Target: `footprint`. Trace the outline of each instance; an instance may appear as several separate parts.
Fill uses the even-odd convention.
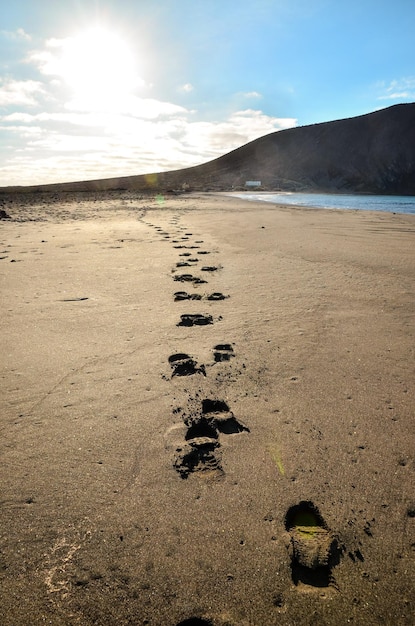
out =
[[[174,296],[174,300],[176,301],[191,300],[199,300],[203,299],[201,294],[197,294],[195,293],[191,294],[181,291],[183,292],[175,292]]]
[[[176,470],[180,475],[182,479],[187,479],[191,473],[201,473],[208,477],[221,477],[224,473],[221,464],[220,456],[218,450],[220,445],[217,438],[203,436],[190,439],[182,446],[180,446],[176,449],[176,453],[173,465]]]
[[[250,432],[250,429],[236,419],[236,418],[225,401],[220,400],[210,399],[204,399],[202,402],[202,415],[206,421],[221,433],[226,434],[235,434],[243,432]]]
[[[209,272],[213,272],[218,270],[220,268],[216,266],[203,266],[201,269],[201,271]]]
[[[301,584],[319,588],[335,585],[332,569],[339,563],[342,550],[338,544],[337,539],[327,526],[316,506],[311,501],[302,501],[297,505],[293,506],[287,511],[285,519],[285,527],[290,535],[289,551],[291,558],[292,580],[296,586]]]
[[[191,282],[195,284],[205,284],[208,282],[198,277],[196,277],[191,274],[180,274],[182,275],[178,275],[174,276],[174,280],[180,282]]]
[[[199,366],[195,360],[186,353],[178,353],[170,356],[168,360],[172,369],[172,377],[177,376],[188,376],[200,373],[206,376],[206,373],[204,365]]]
[[[199,251],[198,254],[206,255],[210,254],[210,251],[203,250],[205,251]]]
[[[181,267],[191,267],[191,264],[189,262],[185,261],[179,261],[181,262],[176,263],[176,267],[180,268]]]
[[[225,295],[219,292],[215,292],[207,296],[207,300],[212,301],[220,301],[230,297]]]
[[[215,362],[231,361],[229,360],[235,356],[234,351],[231,344],[219,344],[214,347],[214,356]]]
[[[184,418],[187,429],[185,436],[185,442],[176,446],[173,466],[183,479],[188,478],[189,474],[196,472],[203,472],[210,476],[218,477],[225,475],[221,465],[219,433],[228,435],[244,432],[249,432],[249,429],[237,420],[224,401],[212,399],[203,399],[201,413]],[[179,429],[175,426],[174,431]]]
[[[208,421],[205,417],[201,417],[197,422],[193,422],[188,429],[185,437],[186,441],[202,438],[206,438],[218,440],[219,436],[218,430],[214,427],[212,423]]]
[[[197,314],[183,314],[180,316],[181,320],[176,326],[186,326],[188,327],[193,326],[197,326],[213,324],[213,318],[211,315]]]

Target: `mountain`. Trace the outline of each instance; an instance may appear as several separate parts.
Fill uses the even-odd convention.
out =
[[[126,189],[162,191],[187,189],[211,191],[243,189],[247,180],[261,181],[261,190],[319,191],[411,195],[415,195],[415,103],[397,105],[362,116],[279,131],[262,137],[207,163],[189,168],[168,172],[66,184],[41,186],[29,189],[68,191]]]

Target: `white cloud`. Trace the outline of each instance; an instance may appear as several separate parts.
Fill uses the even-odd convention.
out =
[[[381,82],[377,85],[378,90],[382,92],[378,97],[378,100],[400,100],[415,99],[415,77],[408,77],[397,80],[394,80],[389,83]]]
[[[183,128],[182,140],[187,149],[194,155],[203,155],[203,160],[217,157],[264,135],[296,125],[296,120],[292,118],[277,118],[269,116],[258,110],[247,109],[233,113],[226,120],[218,122],[199,122],[187,123]]]
[[[102,114],[117,114],[146,119],[154,119],[165,116],[169,117],[172,116],[183,115],[189,112],[185,108],[175,104],[154,99],[146,98],[142,98],[132,95],[117,97],[116,93],[114,97],[108,100],[94,97],[88,94],[80,95],[66,103],[65,108],[70,111],[87,112]]]
[[[261,99],[262,97],[262,96],[259,92],[253,91],[249,92],[247,92],[242,94],[245,98],[250,99]]]
[[[43,129],[39,126],[12,125],[4,126],[0,125],[0,131],[5,132],[10,132],[16,134],[20,138],[33,138],[34,136],[38,137],[43,133]]]
[[[30,35],[29,34],[25,32],[23,28],[19,28],[15,31],[8,31],[4,30],[0,31],[1,35],[5,36],[8,39],[16,41],[23,41],[21,40],[29,41],[32,39]]]
[[[193,91],[194,90],[194,86],[190,83],[183,84],[185,85],[180,86],[178,90],[185,93],[189,93]]]
[[[37,104],[36,96],[40,94],[44,93],[43,85],[38,81],[28,80],[23,81],[8,79],[10,80],[2,80],[0,77],[0,106],[5,107],[20,105],[27,106],[32,106]]]
[[[389,100],[406,99],[414,96],[415,94],[410,95],[412,94],[411,93],[407,91],[403,91],[405,92],[392,92],[387,95],[381,96],[379,96],[378,100]]]
[[[67,40],[49,39],[42,48],[31,52],[26,61],[36,66],[45,81],[7,81],[0,84],[0,104],[13,107],[0,114],[0,130],[12,145],[0,144],[0,186],[16,184],[37,184],[140,174],[184,168],[211,160],[266,134],[296,125],[296,119],[274,117],[254,108],[241,109],[212,121],[201,121],[195,111],[162,99],[142,97],[139,83],[131,85],[125,74],[126,83],[120,83],[114,75],[118,67],[112,67],[113,74],[101,70],[105,82],[90,90],[83,80],[80,89],[72,74],[80,60],[75,54],[73,65],[65,65],[64,50],[73,50]],[[259,99],[261,95],[255,91],[239,94],[241,102],[246,102],[245,98]],[[184,93],[190,93],[194,87],[187,82],[181,89]],[[46,108],[30,108],[42,102]],[[88,81],[87,72],[83,78]]]
[[[184,168],[211,160],[263,135],[296,125],[296,119],[271,117],[258,110],[248,109],[233,113],[225,120],[213,122],[198,121],[184,114],[153,118],[119,114],[98,114],[73,112],[28,114],[15,112],[0,119],[14,133],[24,137],[24,150],[10,158],[0,170],[0,185],[21,184],[37,184],[130,175]],[[25,129],[37,128],[35,133],[24,135]],[[26,175],[22,181],[22,171]]]

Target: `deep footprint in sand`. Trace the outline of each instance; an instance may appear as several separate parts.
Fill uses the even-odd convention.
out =
[[[190,416],[184,419],[187,429],[184,443],[177,446],[173,465],[182,478],[186,479],[191,473],[200,472],[209,477],[219,477],[225,475],[221,465],[219,435],[223,434],[228,435],[249,432],[249,429],[236,419],[224,400],[210,399],[203,399],[200,413]]]
[[[196,374],[201,374],[206,376],[205,366],[201,365],[199,366],[195,360],[192,357],[185,353],[178,353],[171,355],[168,359],[169,363],[172,369],[172,377],[177,376],[188,376]]]
[[[207,300],[212,301],[221,301],[230,297],[225,295],[219,292],[215,292],[207,296]]]
[[[225,401],[214,399],[204,399],[202,402],[202,415],[204,420],[216,429],[223,434],[236,434],[244,432],[250,432],[250,429],[237,419]]]
[[[197,439],[206,438],[218,440],[219,434],[217,429],[206,417],[202,416],[195,421],[191,422],[189,426],[185,437],[186,441]]]
[[[180,321],[176,326],[184,326],[188,327],[193,326],[203,326],[213,324],[213,318],[211,315],[199,314],[182,314],[180,317]]]
[[[233,348],[231,344],[217,344],[214,348],[214,358],[215,362],[219,362],[230,361],[231,358],[235,356]]]
[[[301,501],[298,505],[292,506],[287,512],[285,519],[285,527],[290,536],[289,551],[291,559],[292,580],[295,585],[307,585],[312,587],[321,588],[335,586],[332,569],[339,563],[342,551],[335,536],[327,526],[316,506],[311,501]]]
[[[194,284],[205,284],[208,282],[204,280],[191,274],[180,274],[182,275],[178,275],[174,276],[174,280],[178,282],[191,282]]]
[[[224,473],[222,467],[218,449],[220,446],[217,432],[213,429],[200,429],[200,435],[195,426],[191,437],[186,435],[186,443],[177,448],[173,466],[180,475],[182,479],[187,479],[190,474],[196,472],[209,477],[221,477]]]
[[[182,291],[178,292],[175,292],[174,297],[174,301],[193,300],[201,300],[203,295],[194,293],[190,294],[186,292]]]

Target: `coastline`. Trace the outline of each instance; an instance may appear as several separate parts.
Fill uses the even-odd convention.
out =
[[[415,196],[389,195],[380,195],[365,193],[355,193],[339,192],[335,193],[323,192],[289,192],[285,191],[273,192],[261,192],[253,192],[239,193],[235,192],[232,196],[253,201],[260,201],[271,202],[277,205],[300,206],[304,208],[313,208],[347,210],[358,210],[384,212],[393,214],[398,213],[415,215]]]
[[[415,500],[414,492],[413,359],[414,215],[269,206],[214,194],[184,194],[175,198],[120,196],[87,200],[10,207],[11,220],[1,222],[2,288],[8,299],[2,316],[2,482],[3,486],[1,600],[5,623],[30,624],[177,624],[190,619],[215,626],[267,626],[272,624],[413,623]],[[295,580],[292,556],[295,544],[288,513],[302,502],[312,503],[324,522],[320,527],[336,540],[337,551],[330,562],[330,579]],[[195,364],[190,375],[176,375],[171,357],[186,354]],[[212,323],[178,326],[182,315],[212,317]],[[203,455],[189,432],[203,425],[196,435],[206,439]],[[176,292],[196,293],[202,299],[173,301]],[[185,273],[202,278],[206,284],[174,280]],[[207,300],[211,294],[223,294],[224,300]]]

